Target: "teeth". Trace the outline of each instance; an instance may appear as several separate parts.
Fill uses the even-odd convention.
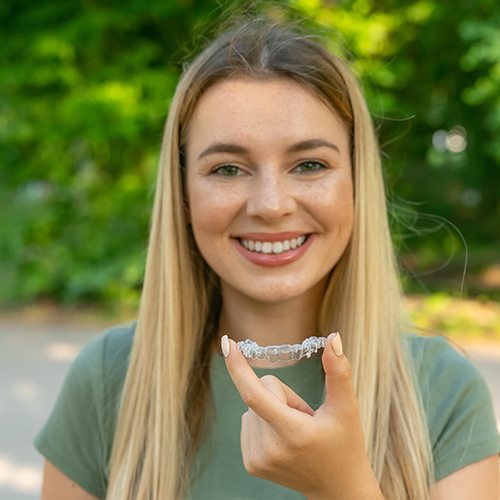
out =
[[[303,245],[307,238],[305,235],[299,236],[301,237],[275,242],[263,242],[259,241],[247,240],[241,240],[242,245],[248,250],[259,253],[270,254],[279,254],[290,250],[295,249]]]
[[[283,244],[280,242],[274,242],[272,246],[272,250],[274,254],[282,253],[283,251]]]
[[[268,254],[272,253],[273,249],[273,244],[269,242],[264,242],[262,245],[262,252],[266,254]]]

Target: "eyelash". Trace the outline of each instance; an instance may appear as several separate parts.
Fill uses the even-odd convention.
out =
[[[240,167],[232,164],[224,164],[216,167],[211,171],[211,174],[218,175],[224,177],[236,177],[244,174]],[[315,160],[305,160],[294,167],[293,170],[294,171],[306,165],[314,165],[317,167],[310,170],[299,172],[306,175],[309,174],[313,174],[321,170],[327,169],[328,167],[325,163]],[[232,171],[232,173],[228,175],[228,170]]]
[[[314,168],[313,170],[309,170],[301,173],[308,174],[313,174],[321,170],[327,169],[328,167],[326,164],[320,161],[314,160],[307,160],[298,164],[294,169],[295,170],[306,165],[315,165],[321,167],[319,168]]]
[[[241,171],[241,170],[238,166],[231,164],[223,164],[225,165],[220,165],[215,168],[211,171],[211,174],[218,175],[225,177],[236,177]],[[235,174],[236,175],[229,174],[231,175],[227,175],[227,169],[231,169]],[[226,173],[221,173],[226,169]]]

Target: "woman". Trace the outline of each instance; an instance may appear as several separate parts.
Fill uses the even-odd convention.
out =
[[[94,339],[74,362],[51,417],[35,442],[47,459],[42,498],[88,499],[269,498],[348,499],[497,499],[499,442],[488,392],[476,370],[441,339],[426,339],[408,334],[387,219],[379,155],[370,117],[359,88],[345,64],[312,39],[257,19],[219,37],[202,52],[183,75],[170,108],[164,136],[138,325],[113,329]],[[271,357],[245,359],[235,342],[250,339],[262,346],[280,345],[283,352],[311,335],[324,336],[330,334],[321,355],[273,363]]]

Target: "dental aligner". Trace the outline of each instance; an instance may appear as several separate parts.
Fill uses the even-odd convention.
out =
[[[249,339],[237,342],[237,349],[248,359],[267,360],[271,362],[284,361],[299,360],[305,357],[309,358],[314,353],[318,352],[318,350],[325,347],[326,341],[326,337],[320,337],[312,336],[307,338],[300,344],[289,344],[264,346],[259,346],[256,342]]]

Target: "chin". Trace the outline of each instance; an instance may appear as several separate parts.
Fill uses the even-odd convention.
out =
[[[275,284],[266,286],[251,290],[248,289],[244,290],[240,289],[239,292],[243,295],[245,295],[254,301],[269,304],[277,304],[277,303],[290,301],[306,295],[308,291],[312,291],[312,288],[306,288],[286,285],[280,284]]]

